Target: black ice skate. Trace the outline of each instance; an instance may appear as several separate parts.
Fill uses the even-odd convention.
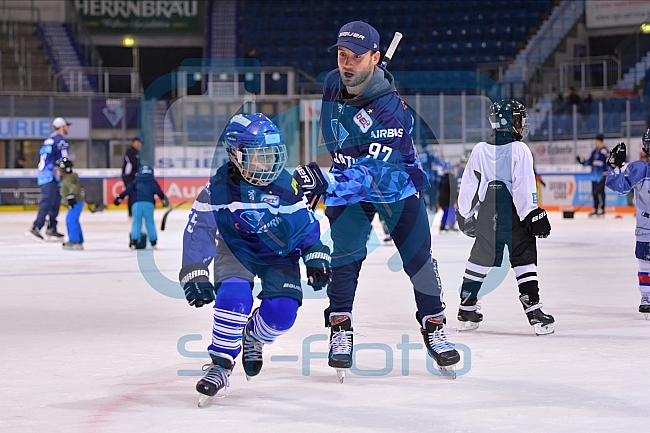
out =
[[[644,314],[646,320],[650,320],[650,295],[643,295],[639,306],[639,312],[643,314]]]
[[[352,319],[351,313],[330,313],[330,324],[331,332],[329,346],[328,365],[336,369],[339,380],[342,384],[345,376],[345,370],[350,368],[352,364],[353,336]]]
[[[529,295],[523,293],[519,298],[531,326],[534,326],[536,335],[545,335],[554,333],[553,323],[555,322],[553,316],[545,314],[541,309],[544,305],[540,302],[532,303],[529,299]]]
[[[483,319],[483,314],[479,313],[480,307],[477,299],[465,299],[460,303],[457,317],[459,322],[459,331],[470,331],[478,328],[480,323]]]
[[[219,390],[226,388],[230,385],[229,378],[234,368],[234,360],[228,355],[210,351],[210,355],[213,363],[204,365],[203,369],[205,372],[204,377],[196,384],[196,389],[199,393],[199,400],[198,407],[204,407],[210,403]]]
[[[26,234],[27,237],[30,237],[40,241],[43,241],[44,239],[39,230],[38,230],[34,227],[32,227]]]
[[[444,327],[445,319],[443,313],[436,316],[426,316],[423,321],[418,311],[415,318],[421,326],[420,330],[429,355],[433,358],[441,372],[445,376],[456,379],[455,366],[460,360],[460,356],[452,343],[448,342],[445,334]]]
[[[243,366],[248,381],[249,380],[260,373],[263,365],[263,348],[265,343],[259,340],[252,334],[251,329],[253,317],[259,309],[258,307],[249,319],[243,331],[242,344],[242,354]]]
[[[58,232],[54,229],[47,229],[45,235],[45,239],[48,241],[63,241],[64,237],[64,235]]]

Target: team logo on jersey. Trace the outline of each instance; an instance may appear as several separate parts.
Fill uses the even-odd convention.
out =
[[[265,215],[265,212],[261,212],[252,210],[248,211],[243,211],[241,214],[241,219],[247,223],[255,229],[257,229],[264,224],[263,219]]]
[[[376,130],[371,132],[371,138],[376,139],[402,137],[404,132],[402,128],[391,128],[387,129]]]
[[[253,189],[249,190],[248,191],[248,197],[251,202],[255,201],[255,194],[256,196],[255,190],[251,190]]]
[[[537,205],[536,204],[538,203],[537,194],[538,193],[532,193],[532,196],[533,204]]]
[[[364,109],[361,109],[354,117],[354,121],[359,127],[363,133],[367,132],[373,123],[372,119]]]
[[[348,131],[345,129],[338,119],[331,119],[331,126],[334,136],[338,137],[338,141],[337,146],[340,148],[345,140],[349,135]]]
[[[277,196],[265,194],[261,196],[261,201],[270,205],[274,207],[278,207],[279,205],[279,196]]]

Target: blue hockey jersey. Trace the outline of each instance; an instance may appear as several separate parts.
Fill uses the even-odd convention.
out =
[[[650,242],[650,164],[642,161],[636,161],[631,163],[623,170],[617,167],[616,169],[609,167],[605,186],[622,195],[626,195],[629,191],[634,190],[634,194],[636,209],[636,225],[635,234],[639,242]]]
[[[55,162],[63,158],[67,158],[69,143],[59,134],[55,132],[48,136],[48,138],[44,140],[39,152],[40,156],[38,167],[38,176],[37,181],[39,186],[55,180],[54,171]]]
[[[135,180],[129,183],[118,197],[123,198],[128,195],[130,203],[134,203],[140,201],[144,201],[152,203],[155,203],[155,194],[163,201],[164,194],[160,186],[152,174],[146,173],[138,173],[135,178]]]
[[[585,160],[583,164],[585,166],[591,166],[591,181],[599,182],[605,174],[607,170],[606,162],[609,155],[609,151],[604,147],[599,149],[595,148],[590,155],[589,159]]]
[[[230,165],[226,164],[219,169],[199,195],[194,204],[184,233],[182,265],[201,263],[208,266],[216,254],[215,238],[224,241],[232,252],[240,261],[271,265],[276,264],[294,264],[313,246],[320,245],[320,227],[303,194],[293,178],[285,169],[274,182],[266,186],[253,186],[244,181]]]
[[[321,128],[325,143],[332,159],[333,169],[329,174],[330,184],[325,197],[325,205],[331,206],[352,204],[361,201],[380,203],[389,203],[404,199],[429,187],[429,182],[420,164],[411,137],[414,119],[410,109],[395,90],[393,77],[389,72],[376,67],[372,79],[360,95],[352,96],[343,92],[339,70],[332,71],[325,77],[321,121]]]

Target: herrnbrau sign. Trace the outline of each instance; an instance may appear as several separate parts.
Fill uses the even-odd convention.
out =
[[[113,1],[91,0],[75,0],[75,8],[81,16],[89,31],[99,33],[130,33],[134,34],[143,33],[197,33],[202,31],[202,17],[203,5],[197,0],[119,0]]]

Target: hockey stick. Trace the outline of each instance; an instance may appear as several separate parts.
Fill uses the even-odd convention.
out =
[[[385,69],[392,58],[403,36],[403,34],[399,32],[395,32],[392,40],[384,56],[383,61],[378,65],[383,69]],[[315,210],[319,203],[322,195],[313,196],[309,204],[311,209],[311,210]]]
[[[165,231],[167,218],[170,212],[175,209],[186,203],[189,200],[185,200],[180,203],[172,207],[171,206],[169,210],[167,210],[163,216],[163,217],[160,228],[161,231]]]
[[[107,207],[103,204],[87,204],[87,206],[89,210],[91,213],[101,212]]]

